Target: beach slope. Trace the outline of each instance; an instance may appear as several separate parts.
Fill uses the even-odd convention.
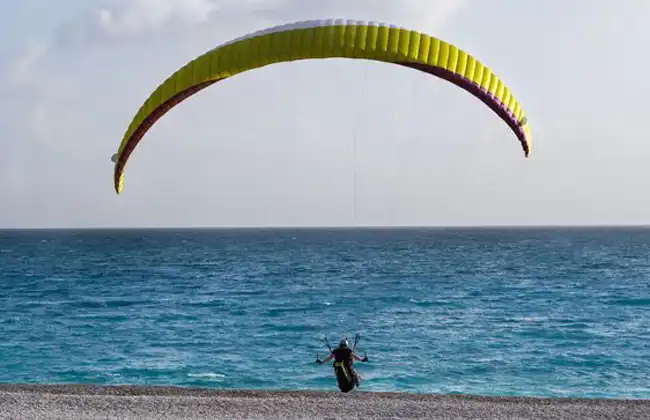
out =
[[[397,393],[354,392],[349,394],[309,391],[263,391],[196,389],[172,387],[67,385],[28,385],[0,384],[0,419],[22,420],[59,419],[74,420],[115,419],[130,420],[207,419],[337,419],[345,417],[363,419],[463,419],[544,420],[548,419],[595,420],[607,419],[650,420],[650,400],[554,399],[511,397],[489,397],[446,395],[420,395]]]

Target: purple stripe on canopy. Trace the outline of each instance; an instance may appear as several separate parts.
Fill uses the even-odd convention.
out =
[[[521,144],[526,156],[528,156],[530,149],[526,135],[522,125],[511,111],[502,102],[480,85],[465,77],[440,67],[417,63],[399,62],[395,62],[397,64],[408,67],[428,73],[446,80],[466,90],[478,98],[501,117],[515,133]]]

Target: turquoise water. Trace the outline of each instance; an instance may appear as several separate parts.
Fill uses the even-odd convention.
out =
[[[334,343],[344,334],[363,333],[359,351],[366,351],[371,363],[356,365],[364,380],[361,390],[516,395],[650,398],[650,229],[599,229],[259,230],[168,230],[0,231],[0,382],[130,384],[156,384],[228,388],[309,389],[337,389],[330,366],[315,365],[316,352],[324,355],[320,336],[327,335]]]

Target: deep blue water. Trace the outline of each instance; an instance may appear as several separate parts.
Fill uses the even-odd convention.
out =
[[[361,330],[363,337],[358,350],[368,353],[370,363],[356,365],[364,379],[361,390],[516,395],[650,398],[650,229],[492,229],[278,230],[165,230],[0,231],[0,382],[129,384],[145,384],[235,388],[297,389],[336,389],[331,367],[314,364],[316,354],[325,355],[320,336],[327,335],[332,342]]]

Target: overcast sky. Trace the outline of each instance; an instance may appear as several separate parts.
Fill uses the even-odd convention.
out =
[[[650,3],[646,0],[533,1],[477,0],[2,0],[0,11],[0,227],[345,225],[628,224],[650,223],[650,139],[647,133],[650,55]],[[173,109],[147,134],[129,161],[122,195],[113,193],[111,155],[116,151],[129,122],[146,97],[173,71],[217,44],[265,27],[299,20],[337,17],[382,21],[421,30],[459,46],[486,64],[511,88],[529,117],[533,136],[532,156],[526,160],[515,136],[495,114],[468,93],[438,78],[394,65],[348,60],[322,60],[274,65],[237,76],[213,86]],[[352,184],[357,171],[356,201]],[[356,163],[352,152],[356,134]]]

